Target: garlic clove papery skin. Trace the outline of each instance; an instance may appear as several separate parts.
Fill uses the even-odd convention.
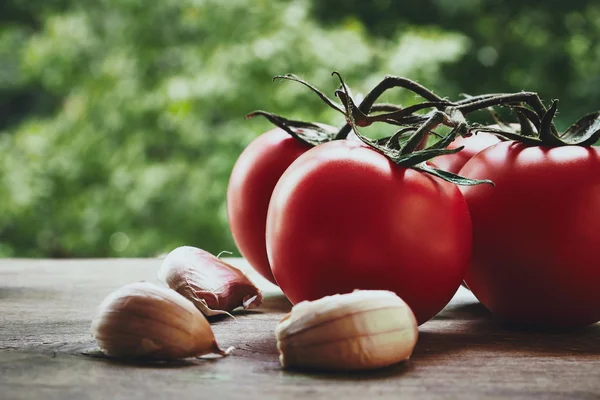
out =
[[[243,272],[204,250],[189,246],[181,246],[170,252],[165,258],[158,272],[158,279],[194,303],[198,309],[208,316],[223,314],[228,314],[236,308],[241,307],[245,309],[254,308],[260,306],[263,300],[262,293],[246,276]]]
[[[336,371],[364,370],[384,367],[408,359],[412,353],[418,337],[417,322],[412,312],[405,302],[392,292],[384,291],[356,291],[349,294],[329,296],[315,301],[298,303],[292,310],[278,325],[276,329],[277,346],[280,353],[280,362],[284,368],[301,368]]]
[[[199,356],[212,353],[226,356],[232,349],[224,351],[219,348],[209,323],[199,310],[188,300],[173,290],[147,282],[138,282],[123,287],[110,294],[101,304],[92,322],[92,333],[100,347],[107,355],[120,358],[144,358],[164,360]]]

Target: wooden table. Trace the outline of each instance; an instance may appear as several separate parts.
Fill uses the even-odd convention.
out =
[[[124,364],[100,357],[90,333],[90,322],[96,307],[107,294],[124,284],[140,280],[154,281],[160,259],[50,260],[0,260],[0,399],[183,399],[281,399],[304,398],[316,399],[405,398],[432,399],[600,399],[600,323],[574,332],[539,332],[508,328],[495,321],[468,291],[461,288],[448,307],[434,319],[420,327],[420,338],[410,362],[375,372],[347,374],[321,374],[283,371],[279,365],[273,332],[277,322],[291,306],[277,288],[249,271],[249,276],[262,288],[266,296],[265,307],[258,311],[238,313],[236,320],[225,318],[212,324],[218,340],[223,347],[236,346],[234,354],[228,358],[152,364]],[[232,258],[231,263],[248,270],[243,260]]]

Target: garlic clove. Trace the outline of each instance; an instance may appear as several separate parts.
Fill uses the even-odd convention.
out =
[[[92,322],[92,333],[101,349],[110,357],[128,358],[174,359],[198,356],[210,354],[228,355],[233,349],[222,350],[218,345],[208,321],[193,304],[175,291],[147,282],[138,282],[123,287],[110,294],[101,304]]]
[[[394,364],[410,358],[418,337],[417,322],[408,305],[393,292],[362,290],[347,294],[330,296],[314,301],[297,303],[276,328],[277,347],[280,353],[280,362],[285,369],[295,367],[314,369],[340,371],[374,369]]]
[[[243,272],[205,251],[191,246],[181,246],[170,252],[165,258],[158,272],[158,279],[194,303],[201,312],[208,316],[223,314],[228,314],[236,308],[241,307],[247,309],[261,306],[263,298],[260,291],[246,276]]]

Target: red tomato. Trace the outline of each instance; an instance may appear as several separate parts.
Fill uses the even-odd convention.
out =
[[[297,140],[281,129],[277,128],[263,134],[249,144],[247,148],[242,152],[233,169],[230,179],[227,194],[227,212],[231,230],[238,249],[254,269],[267,279],[276,284],[267,257],[265,241],[265,230],[268,205],[274,188],[281,175],[296,158],[308,150],[310,146]]]
[[[600,237],[600,151],[595,147],[564,146],[552,148],[530,147],[514,142],[502,142],[475,155],[461,170],[460,175],[472,178],[488,178],[495,183],[496,187],[480,186],[462,188],[471,213],[473,228],[473,257],[465,279],[474,294],[490,311],[507,320],[536,325],[575,326],[591,324],[600,320],[600,264],[597,248]]]
[[[471,227],[467,206],[457,186],[412,169],[398,167],[381,154],[357,141],[336,141],[313,148],[298,158],[282,176],[273,193],[267,217],[267,247],[273,273],[283,291],[292,303],[320,298],[326,295],[351,292],[355,289],[387,289],[395,292],[408,303],[421,325],[434,316],[446,305],[458,288],[468,265],[471,249]]]
[[[464,165],[468,161],[477,153],[486,148],[500,142],[500,140],[493,134],[482,132],[480,132],[469,137],[458,137],[448,146],[448,150],[462,146],[465,146],[460,152],[453,154],[449,154],[436,157],[432,162],[439,168],[450,172],[457,173]]]

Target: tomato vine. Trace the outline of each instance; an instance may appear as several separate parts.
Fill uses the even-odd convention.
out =
[[[340,87],[334,92],[339,102],[330,98],[317,88],[293,74],[277,75],[273,80],[290,80],[304,85],[316,94],[327,106],[344,115],[347,123],[339,129],[324,124],[291,120],[265,111],[256,111],[248,114],[247,118],[261,115],[297,139],[312,146],[319,145],[330,141],[346,139],[351,131],[363,142],[385,156],[398,165],[415,169],[459,185],[494,184],[488,180],[473,180],[437,168],[425,162],[436,157],[459,152],[463,147],[447,148],[459,136],[467,137],[480,132],[492,133],[502,140],[514,140],[530,145],[559,146],[571,145],[590,146],[600,138],[600,111],[583,117],[561,134],[553,123],[559,103],[555,99],[548,109],[536,92],[497,93],[468,96],[458,101],[451,101],[436,94],[431,90],[420,84],[404,77],[386,76],[366,95],[359,105],[355,104],[350,91],[340,73],[334,71],[332,75],[339,79]],[[408,90],[423,98],[422,102],[406,107],[376,102],[385,92],[394,88],[400,88]],[[383,139],[373,140],[360,133],[359,128],[368,126],[381,122],[401,127],[396,133]],[[468,114],[481,110],[489,110],[499,127],[467,123]],[[516,114],[519,128],[502,120],[495,111],[493,107],[506,107]],[[440,140],[424,148],[420,148],[430,135],[436,135]],[[434,130],[442,125],[451,128],[444,136]]]

